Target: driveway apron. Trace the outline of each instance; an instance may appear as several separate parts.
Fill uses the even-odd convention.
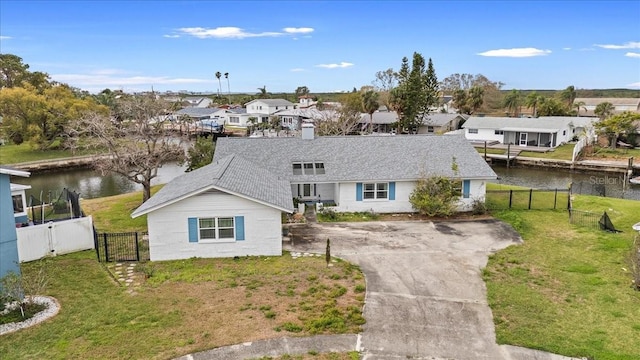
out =
[[[458,222],[384,222],[313,224],[297,229],[288,248],[295,251],[322,252],[327,237],[331,239],[332,254],[359,265],[365,274],[367,281],[367,294],[364,313],[367,322],[364,326],[360,346],[365,359],[425,358],[434,359],[560,359],[565,357],[514,347],[496,345],[492,314],[486,300],[486,288],[481,276],[481,270],[486,264],[490,254],[510,245],[521,243],[521,238],[510,226],[494,220]]]

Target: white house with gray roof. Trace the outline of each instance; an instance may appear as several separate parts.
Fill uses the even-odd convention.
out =
[[[417,134],[424,134],[443,133],[458,129],[460,124],[466,118],[459,114],[439,113],[434,112],[423,116],[422,125],[418,127]],[[370,114],[365,113],[361,114],[361,119],[360,123],[363,130],[367,129],[370,123],[373,125],[373,132],[380,133],[388,133],[397,130],[395,125],[399,118],[397,112],[393,111],[375,111],[371,120]]]
[[[147,215],[151,261],[197,257],[226,257],[250,255],[281,255],[281,212],[293,213],[293,198],[306,202],[322,202],[340,212],[374,211],[379,213],[414,212],[408,198],[420,179],[437,175],[451,178],[459,182],[460,196],[458,209],[462,211],[471,210],[475,200],[484,201],[487,181],[496,180],[496,174],[462,135],[401,135],[314,137],[313,125],[304,123],[301,137],[255,138],[219,138],[212,164],[176,178],[133,212],[132,217]]]
[[[218,140],[214,160],[234,155],[250,160],[278,178],[289,181],[292,195],[302,201],[322,202],[334,205],[336,211],[346,212],[371,211],[385,213],[414,211],[409,201],[409,196],[419,179],[435,175],[450,177],[460,181],[460,195],[459,210],[470,210],[475,199],[484,200],[486,181],[496,179],[496,175],[463,136],[457,135],[402,135],[313,137],[313,126],[303,125],[303,136],[292,138],[226,138]],[[311,135],[305,134],[310,127]]]
[[[170,182],[132,213],[133,218],[147,214],[150,258],[152,261],[163,260],[184,259],[194,257],[227,257],[251,255],[281,255],[282,247],[281,212],[293,213],[293,204],[290,183],[238,155],[230,154],[226,156],[219,156],[209,165],[182,175]]]
[[[574,137],[593,136],[593,122],[598,119],[586,117],[576,117],[556,116],[533,118],[489,117],[475,117],[471,116],[463,125],[465,137],[469,140],[474,142],[489,141],[497,141],[503,144],[510,144],[519,146],[548,147],[553,148],[567,142],[571,141]]]

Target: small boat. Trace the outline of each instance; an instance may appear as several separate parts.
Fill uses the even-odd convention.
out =
[[[630,177],[629,182],[632,184],[640,185],[640,176],[635,177],[631,178]]]

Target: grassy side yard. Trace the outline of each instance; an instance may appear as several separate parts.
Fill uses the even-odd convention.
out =
[[[94,224],[98,232],[138,232],[147,231],[147,219],[146,215],[133,219],[130,216],[133,211],[142,204],[142,192],[133,192],[109,197],[81,200],[81,207],[87,215],[92,215]],[[153,196],[164,185],[157,185],[152,187],[151,192]]]
[[[90,154],[86,151],[73,153],[68,150],[53,149],[41,150],[33,148],[27,142],[20,145],[9,144],[0,146],[0,163],[5,164],[14,164],[18,163],[42,160],[48,160]]]
[[[328,333],[357,333],[364,322],[362,315],[365,288],[363,275],[357,267],[339,260],[327,268],[324,257],[305,257],[293,259],[288,253],[281,257],[249,257],[237,259],[195,259],[148,263],[146,271],[151,277],[135,286],[132,294],[116,283],[102,266],[96,262],[94,253],[90,251],[52,258],[46,266],[50,281],[45,292],[61,301],[61,311],[57,316],[40,325],[3,336],[0,346],[1,358],[98,359],[164,359],[225,345],[282,336],[303,336]],[[30,276],[35,267],[32,263],[23,266],[25,276]]]
[[[522,151],[519,156],[524,157],[544,158],[548,159],[567,160],[571,160],[573,154],[574,144],[564,144],[556,147],[554,151],[551,151],[543,153],[538,152],[526,151]]]
[[[610,233],[569,224],[566,210],[501,211],[493,215],[511,224],[524,238],[524,245],[510,247],[491,256],[484,273],[488,291],[488,300],[493,312],[498,342],[545,350],[563,355],[593,359],[640,359],[640,350],[636,341],[640,336],[640,293],[631,289],[631,277],[627,260],[635,233],[630,226],[640,220],[640,202],[636,201],[588,196],[576,196],[573,206],[577,209],[598,212],[608,211],[613,223],[623,233]]]

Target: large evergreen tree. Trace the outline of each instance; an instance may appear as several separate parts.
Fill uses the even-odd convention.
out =
[[[410,131],[415,129],[422,124],[423,117],[429,113],[429,108],[438,104],[438,82],[434,67],[431,59],[426,63],[424,58],[420,53],[414,52],[411,67],[409,67],[409,62],[408,58],[404,57],[398,75],[398,86],[391,90],[391,103],[393,108],[397,111],[399,119],[398,124],[399,131],[406,130]]]

